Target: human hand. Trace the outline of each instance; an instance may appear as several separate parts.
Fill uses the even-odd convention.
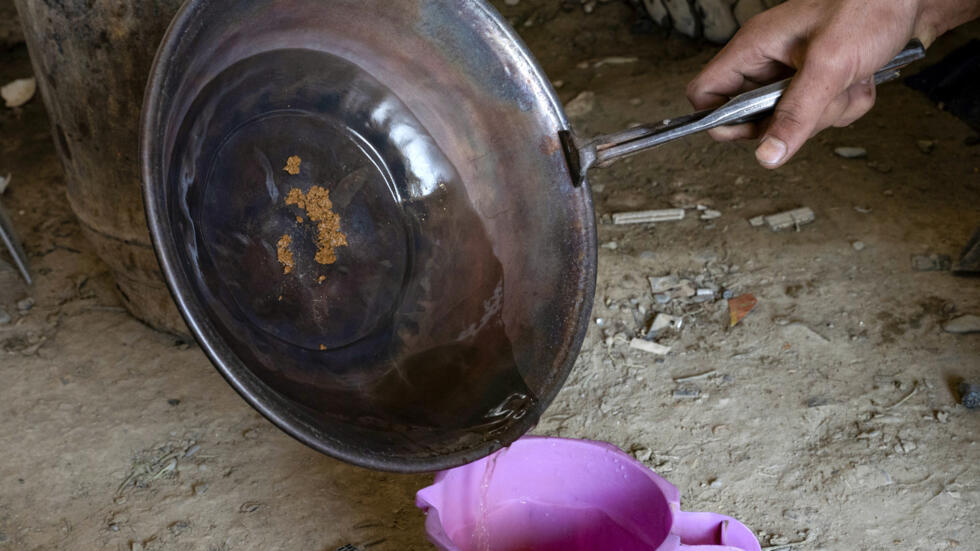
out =
[[[830,126],[848,126],[873,107],[875,99],[874,73],[894,57],[912,37],[918,38],[927,46],[938,36],[950,28],[980,16],[980,0],[790,0],[752,18],[687,87],[688,98],[697,110],[716,107],[735,95],[796,73],[769,121],[713,129],[710,133],[715,139],[725,141],[763,136],[755,155],[764,168],[777,168],[789,160],[811,136]]]

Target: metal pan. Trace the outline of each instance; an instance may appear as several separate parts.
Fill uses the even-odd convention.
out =
[[[248,402],[290,435],[331,456],[370,468],[398,471],[431,471],[470,462],[508,444],[531,428],[557,393],[573,365],[588,324],[596,277],[596,240],[592,202],[584,173],[609,142],[575,140],[551,85],[521,41],[493,8],[481,0],[189,0],[177,15],[158,51],[142,108],[141,157],[148,222],[161,267],[187,324],[219,371]],[[621,135],[629,149],[670,124]]]

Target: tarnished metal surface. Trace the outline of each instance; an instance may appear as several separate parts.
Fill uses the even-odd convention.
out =
[[[146,81],[157,46],[181,0],[121,0],[114,2],[92,2],[88,0],[61,0],[55,1],[15,0],[42,98],[51,122],[55,145],[65,171],[69,200],[86,234],[113,273],[127,308],[141,319],[158,328],[178,332],[186,331],[169,295],[152,250],[143,211],[138,158],[139,113]]]
[[[188,324],[220,371],[251,404],[296,438],[330,455],[368,467],[401,471],[435,470],[473,461],[516,439],[532,426],[554,397],[571,368],[587,327],[595,283],[595,228],[588,186],[574,187],[557,136],[567,125],[549,82],[512,31],[484,1],[383,0],[191,0],[178,15],[158,54],[143,110],[142,158],[148,220],[161,264]],[[311,261],[316,243],[303,213],[283,200],[294,188],[306,193],[316,185],[328,190],[347,244],[338,248],[335,264]],[[277,239],[290,235],[296,266],[286,274],[277,258]],[[303,158],[297,175],[282,170],[288,156]]]

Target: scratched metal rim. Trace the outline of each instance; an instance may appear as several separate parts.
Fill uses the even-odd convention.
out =
[[[515,440],[531,429],[559,391],[572,368],[586,332],[594,298],[597,256],[596,230],[591,195],[587,183],[575,192],[576,209],[581,212],[576,230],[569,228],[567,239],[578,243],[580,257],[562,259],[578,273],[575,307],[564,312],[568,346],[556,354],[562,359],[533,410],[495,439],[467,449],[407,460],[399,457],[375,455],[334,441],[290,408],[288,403],[256,379],[222,340],[195,294],[177,256],[178,244],[173,237],[164,190],[164,167],[166,161],[158,129],[166,123],[168,97],[163,91],[173,76],[170,71],[171,63],[181,55],[181,44],[188,34],[200,32],[208,23],[200,14],[224,0],[191,0],[183,6],[171,24],[157,53],[147,86],[141,120],[141,157],[144,197],[149,229],[160,266],[180,312],[206,354],[222,375],[246,401],[285,432],[314,449],[341,460],[368,468],[399,472],[426,472],[454,467],[484,457]],[[520,79],[546,99],[556,128],[567,129],[568,124],[558,99],[549,81],[529,51],[495,9],[483,0],[462,0],[458,3],[478,14],[481,24],[507,41],[507,53],[527,70],[511,77]],[[558,185],[570,185],[571,179],[564,166],[564,181]]]

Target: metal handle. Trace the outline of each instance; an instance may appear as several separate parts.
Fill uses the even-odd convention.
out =
[[[700,111],[681,117],[600,136],[580,145],[570,132],[561,132],[560,137],[576,185],[580,184],[589,168],[594,165],[605,167],[617,160],[685,136],[720,126],[739,124],[761,119],[772,112],[792,79],[786,79],[736,96],[719,108]],[[876,85],[893,80],[899,76],[898,69],[925,57],[925,49],[919,40],[913,40],[894,58],[874,75]]]

